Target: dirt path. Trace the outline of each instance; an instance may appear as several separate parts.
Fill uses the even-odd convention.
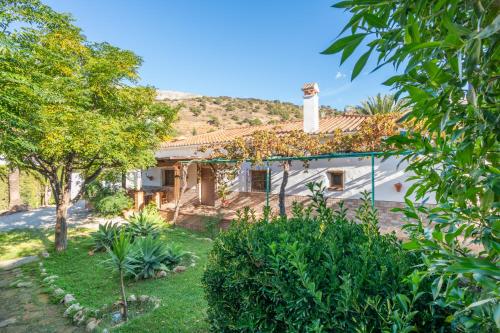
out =
[[[62,333],[68,332],[72,333],[83,332],[83,329],[73,326],[66,319],[62,317],[63,307],[50,303],[48,296],[42,293],[40,285],[31,277],[20,268],[15,268],[11,270],[0,270],[0,333],[37,333],[48,332]],[[16,281],[20,281],[28,283],[26,287],[10,287],[10,284]]]

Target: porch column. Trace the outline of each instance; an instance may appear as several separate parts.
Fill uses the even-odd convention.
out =
[[[135,210],[139,210],[143,208],[144,206],[144,192],[142,191],[135,191],[134,194],[134,208]]]
[[[155,204],[158,209],[161,209],[161,192],[155,192],[154,195],[154,200]]]

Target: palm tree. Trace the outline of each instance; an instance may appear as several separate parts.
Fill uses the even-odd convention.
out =
[[[360,114],[370,115],[390,113],[403,113],[409,110],[408,109],[405,99],[396,100],[395,95],[383,95],[383,96],[379,93],[374,97],[370,97],[366,100],[362,101],[361,105],[356,108]]]
[[[120,280],[120,287],[122,302],[122,317],[124,321],[128,321],[128,305],[126,299],[124,280],[124,275],[128,273],[133,273],[135,266],[135,259],[131,255],[132,246],[131,241],[131,236],[122,230],[118,235],[116,235],[111,247],[108,251],[110,258],[107,262],[114,270],[118,271]]]

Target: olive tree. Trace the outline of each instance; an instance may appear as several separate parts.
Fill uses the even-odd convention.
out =
[[[88,183],[95,180],[104,169],[117,169],[124,171],[134,168],[143,168],[154,164],[154,148],[168,133],[176,114],[176,110],[155,102],[155,90],[151,87],[136,86],[141,59],[132,52],[115,47],[107,43],[90,43],[67,15],[59,14],[36,0],[0,1],[0,113],[0,153],[13,165],[38,172],[49,180],[56,204],[55,246],[59,252],[67,247],[67,210],[71,203],[79,199]],[[71,198],[72,174],[80,174],[82,185],[77,197]]]

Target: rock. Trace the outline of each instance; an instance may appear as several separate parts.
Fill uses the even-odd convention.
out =
[[[129,302],[136,302],[137,300],[136,296],[133,294],[129,296],[127,300]]]
[[[122,320],[122,316],[120,312],[119,311],[117,312],[112,313],[111,318],[111,319],[113,323],[117,323],[121,321]]]
[[[90,318],[87,322],[86,328],[86,332],[91,332],[95,331],[99,323],[99,321],[95,318]]]
[[[64,290],[60,288],[56,288],[53,292],[54,296],[61,297],[63,296],[65,292],[64,291]]]
[[[140,297],[139,295],[139,301],[142,302],[147,302],[149,300],[149,296],[145,295],[141,295]]]
[[[0,321],[0,328],[4,328],[8,326],[9,325],[16,323],[17,319],[13,317],[11,318],[9,318],[2,321]]]
[[[75,303],[71,305],[65,310],[65,311],[63,315],[65,317],[69,317],[71,316],[75,313],[81,310],[82,308],[79,303]]]
[[[63,299],[62,302],[63,303],[66,305],[70,305],[69,304],[76,301],[75,297],[71,294],[66,294]]]
[[[105,328],[105,329],[102,330],[102,333],[109,333],[109,330]]]
[[[43,282],[49,283],[54,282],[52,281],[58,278],[58,275],[50,275],[52,276],[45,277],[43,280]]]
[[[184,266],[176,266],[173,270],[174,273],[180,273],[186,271],[187,268]]]
[[[19,282],[16,286],[19,288],[24,288],[31,287],[33,285],[32,282]]]
[[[73,322],[78,326],[79,326],[85,322],[86,317],[85,313],[83,309],[82,309],[75,313],[75,314],[73,317]]]
[[[157,271],[156,277],[160,278],[165,277],[167,276],[167,272],[165,271],[159,271],[158,273]]]
[[[46,269],[44,268],[42,268],[40,269],[41,273],[46,273]]]
[[[47,258],[51,255],[46,251],[42,251],[40,255],[44,258]]]

